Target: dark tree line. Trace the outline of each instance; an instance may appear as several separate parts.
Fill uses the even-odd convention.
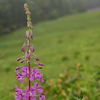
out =
[[[9,33],[9,32],[25,25],[26,25],[26,17],[23,5],[27,2],[29,6],[30,10],[32,14],[31,17],[33,21],[33,23],[35,23],[45,20],[55,19],[59,17],[74,13],[86,11],[86,5],[84,1],[85,0],[0,0],[0,34],[2,34]]]
[[[90,9],[100,7],[100,0],[85,0],[87,8],[88,9]]]

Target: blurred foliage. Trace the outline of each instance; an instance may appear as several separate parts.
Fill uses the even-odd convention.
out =
[[[34,40],[31,41],[34,42],[35,50],[35,54],[40,57],[42,63],[46,64],[45,65],[41,71],[44,75],[46,80],[47,80],[45,84],[44,85],[46,97],[46,100],[53,100],[52,97],[56,99],[58,95],[60,99],[61,97],[65,99],[65,98],[70,100],[70,98],[74,100],[77,99],[81,99],[82,95],[84,99],[93,100],[100,100],[100,47],[100,13],[99,11],[97,12],[85,13],[70,15],[60,18],[56,20],[49,21],[45,21],[37,24],[34,27]],[[0,99],[3,100],[14,100],[14,87],[16,83],[19,87],[23,87],[23,83],[21,85],[17,82],[15,76],[14,78],[15,73],[14,71],[15,67],[20,66],[20,65],[21,64],[16,61],[17,58],[22,56],[24,54],[22,53],[21,53],[20,49],[22,45],[25,40],[24,36],[27,29],[26,28],[22,28],[4,36],[0,36]],[[60,87],[63,89],[67,96],[63,96]],[[49,85],[52,81],[53,79],[54,86]],[[79,62],[80,64],[76,66],[80,66],[79,68],[74,66]],[[48,96],[48,94],[53,94],[53,96]],[[61,77],[62,74],[66,78]],[[27,82],[24,84],[26,87],[27,83]],[[66,83],[66,79],[68,82],[70,83]],[[58,81],[60,78],[61,82]],[[59,88],[57,92],[57,89],[54,88]],[[60,76],[58,74],[62,73]],[[76,77],[77,75],[76,80],[75,79],[75,75]],[[67,72],[67,77],[66,75]]]
[[[84,74],[81,73],[85,73],[81,70],[83,66],[81,64],[77,64],[76,68],[74,73],[71,73],[72,75],[69,74],[72,69],[68,69],[63,72],[65,73],[60,74],[58,80],[54,81],[56,80],[51,79],[46,82],[45,81],[44,88],[45,94],[47,98],[47,100],[100,100],[100,87],[98,90],[97,84],[98,86],[100,82],[100,78],[99,80],[95,80],[91,83],[88,82],[91,81],[89,78],[87,83],[86,82],[84,79]],[[86,84],[88,85],[86,87],[85,84]],[[92,75],[91,76],[93,79]],[[91,87],[92,85],[92,89]]]
[[[27,2],[29,6],[30,10],[32,14],[32,19],[35,21],[32,23],[35,23],[45,20],[55,19],[62,16],[69,14],[78,12],[82,12],[86,10],[85,5],[84,0],[0,0],[0,34],[6,33],[10,33],[9,32],[25,25],[26,23],[26,17],[23,5]]]

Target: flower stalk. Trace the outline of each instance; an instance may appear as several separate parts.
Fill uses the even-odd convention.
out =
[[[16,93],[15,99],[18,100],[37,100],[38,97],[38,100],[45,100],[45,96],[44,96],[42,87],[40,85],[39,87],[39,82],[43,83],[44,81],[42,77],[43,76],[39,71],[39,69],[42,69],[42,66],[45,64],[34,62],[32,62],[32,60],[39,61],[39,59],[34,53],[33,55],[34,49],[34,47],[32,43],[31,44],[31,39],[33,39],[33,35],[32,30],[33,28],[31,20],[31,16],[30,16],[31,14],[29,10],[28,6],[25,2],[24,6],[27,16],[27,24],[28,30],[26,32],[26,36],[25,36],[27,41],[24,43],[21,49],[22,52],[25,52],[25,55],[17,59],[17,61],[20,61],[20,63],[25,63],[26,61],[26,65],[21,65],[23,66],[17,67],[15,69],[16,75],[16,79],[21,83],[25,82],[24,81],[24,78],[27,78],[28,80],[28,86],[26,86],[26,89],[19,89],[18,86],[15,86],[15,95]],[[36,66],[36,65],[40,65],[38,66]],[[34,67],[33,65],[35,65]],[[31,67],[32,65],[33,67]]]

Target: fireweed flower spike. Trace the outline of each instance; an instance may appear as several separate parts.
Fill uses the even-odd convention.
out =
[[[41,70],[43,65],[45,64],[41,63],[38,63],[34,61],[39,61],[39,59],[35,54],[31,54],[34,52],[34,46],[31,42],[31,39],[33,39],[33,34],[32,30],[33,28],[30,16],[31,14],[30,12],[27,4],[24,4],[24,7],[26,11],[27,17],[27,23],[28,31],[27,29],[26,34],[25,36],[27,41],[22,45],[21,51],[25,53],[25,55],[17,59],[17,61],[21,62],[19,63],[24,63],[24,65],[20,66],[15,68],[16,75],[16,79],[21,83],[25,82],[24,81],[24,78],[27,78],[28,80],[28,87],[27,85],[25,89],[19,89],[19,87],[17,86],[15,86],[15,100],[38,100],[36,99],[41,100],[45,100],[45,95],[44,97],[42,86],[39,86],[39,82],[43,83],[44,81],[42,77],[44,75],[40,73],[39,70],[40,68]],[[26,61],[26,66],[25,64]],[[33,59],[33,63],[32,61]],[[32,66],[34,67],[31,67]]]

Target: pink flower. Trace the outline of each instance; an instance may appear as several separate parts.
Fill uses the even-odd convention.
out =
[[[45,96],[46,95],[42,94],[39,96],[39,100],[45,100]]]
[[[16,95],[15,98],[16,100],[20,100],[25,99],[25,92],[24,94],[25,91],[21,89],[19,89],[16,85],[15,90]]]
[[[16,78],[21,84],[24,80],[24,77],[23,76],[20,72],[16,71],[17,75],[16,73]]]
[[[23,77],[28,77],[29,73],[29,71],[28,67],[22,67],[22,73]]]
[[[29,96],[31,99],[32,100],[36,100],[35,96],[36,98],[36,91],[34,91],[31,87],[29,90],[29,86],[27,86],[25,92],[26,90],[25,96],[25,100],[29,100]]]
[[[44,93],[43,92],[42,86],[40,86],[39,87],[38,82],[35,82],[33,87],[32,88],[32,89],[40,94]]]
[[[44,81],[42,78],[42,74],[38,72],[40,71],[37,69],[33,69],[31,70],[30,81],[38,80],[43,83]]]
[[[16,78],[20,83],[24,82],[24,78],[27,78],[28,80],[28,86],[26,86],[26,89],[19,89],[16,85],[15,90],[16,95],[15,98],[17,100],[35,100],[40,99],[38,100],[43,100],[45,99],[45,95],[44,97],[42,86],[39,86],[38,81],[42,82],[43,83],[44,81],[42,77],[44,75],[40,73],[39,70],[40,69],[42,69],[41,65],[42,66],[45,64],[41,63],[35,63],[37,62],[31,63],[31,60],[39,61],[39,58],[34,54],[31,53],[34,51],[34,45],[30,42],[33,37],[33,33],[32,30],[33,28],[30,16],[31,13],[30,12],[27,4],[24,4],[25,10],[26,10],[27,18],[27,24],[28,30],[26,32],[26,36],[25,34],[27,42],[24,43],[21,49],[22,52],[25,52],[25,56],[23,56],[17,59],[17,61],[20,61],[20,63],[26,62],[26,65],[21,65],[23,66],[17,67],[15,69],[16,74]],[[39,65],[35,67],[35,65],[32,69],[31,66],[32,64]],[[32,85],[32,81],[35,81],[33,87]],[[33,58],[35,59],[30,59]]]

